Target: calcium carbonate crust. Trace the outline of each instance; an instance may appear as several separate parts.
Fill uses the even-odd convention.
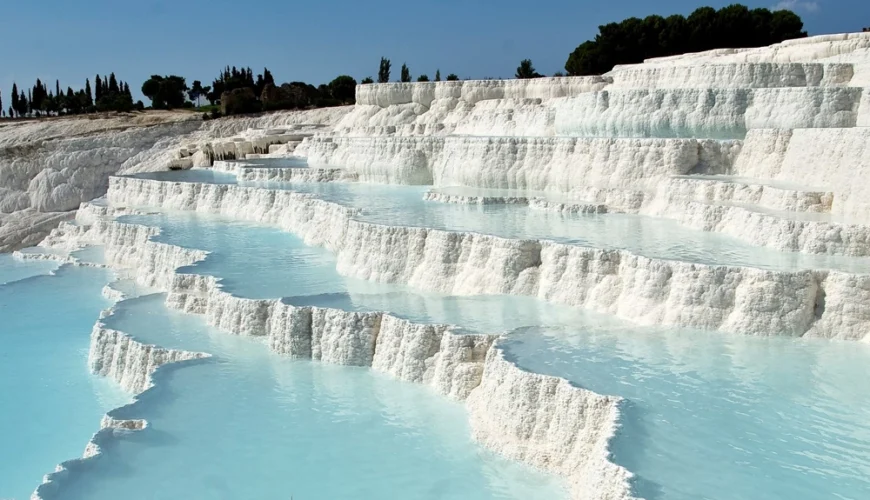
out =
[[[523,191],[546,191],[591,204],[605,204],[610,210],[670,218],[698,230],[721,232],[752,244],[784,251],[851,256],[868,256],[870,193],[863,183],[853,181],[870,164],[869,131],[859,129],[753,130],[743,142],[688,139],[613,139],[437,137],[313,138],[306,151],[311,165],[342,164],[361,181],[406,184],[426,184],[520,191],[505,203],[521,202]],[[265,180],[293,179],[293,175],[274,169],[258,173]],[[431,200],[472,202],[458,198],[430,195]]]
[[[0,126],[0,251],[11,251],[36,244],[61,221],[70,219],[79,204],[105,194],[109,175],[190,167],[195,163],[210,165],[206,153],[194,154],[201,149],[208,151],[212,142],[223,144],[221,137],[243,149],[240,153],[234,148],[233,155],[263,150],[276,140],[284,144],[297,143],[302,137],[287,130],[313,130],[333,124],[348,112],[348,107],[296,112],[282,112],[256,117],[229,118],[204,122],[194,114],[154,112],[127,115],[122,114],[89,118],[71,118],[25,121]],[[236,142],[230,139],[239,133],[244,135]],[[262,133],[247,132],[254,127]]]
[[[248,165],[241,161],[215,161],[213,167],[215,171],[234,174],[239,182],[286,182],[309,183],[332,182],[354,182],[359,180],[359,176],[355,173],[344,168],[312,168],[304,167],[274,168]]]
[[[104,192],[109,174],[198,166],[249,155],[294,153],[308,158],[313,170],[233,167],[240,181],[356,181],[556,192],[584,202],[562,205],[543,199],[432,196],[443,202],[518,202],[537,209],[570,210],[591,206],[671,218],[698,229],[722,232],[755,244],[784,250],[853,256],[868,255],[870,135],[870,34],[855,33],[804,38],[760,48],[716,50],[650,60],[595,77],[360,85],[355,107],[196,123],[142,122],[139,130],[124,131],[115,122],[58,120],[0,129],[0,251],[34,244],[56,226],[45,245],[105,244],[111,265],[135,268],[140,282],[168,291],[168,305],[207,316],[208,322],[233,333],[267,336],[271,347],[282,354],[339,363],[367,365],[467,402],[475,439],[500,453],[566,476],[576,498],[630,498],[629,473],[607,460],[607,446],[618,419],[618,400],[579,389],[559,379],[526,373],[505,360],[493,336],[459,336],[445,326],[411,324],[385,313],[356,313],[231,297],[210,277],[175,274],[175,267],[200,261],[206,253],[153,243],[154,229],[105,221],[110,209],[93,206],[79,212],[83,227],[65,223],[77,203]],[[776,333],[862,340],[870,339],[870,276],[830,271],[776,272],[737,267],[696,265],[534,240],[512,240],[475,234],[367,224],[354,219],[356,211],[304,195],[234,186],[201,186],[112,178],[108,192],[113,204],[147,205],[215,213],[281,227],[336,253],[342,274],[458,294],[489,293],[523,294],[609,313],[641,323],[693,326],[762,335]],[[120,347],[95,351],[120,381],[139,389],[151,364],[146,346],[127,346],[134,359],[111,357]],[[86,452],[90,456],[115,433],[146,426],[144,421],[108,416]],[[101,332],[92,341],[105,347],[127,343],[121,332]],[[64,467],[39,488],[50,494],[67,471]]]
[[[303,238],[306,243],[327,248],[336,255],[339,272],[348,276],[379,282],[408,284],[417,288],[458,295],[489,294],[523,295],[611,314],[640,324],[681,326],[757,335],[776,334],[862,340],[870,334],[870,315],[852,306],[856,297],[870,291],[870,276],[832,271],[803,270],[790,272],[731,266],[715,266],[649,258],[621,250],[606,250],[540,240],[515,240],[479,234],[366,223],[355,218],[357,211],[307,195],[288,191],[224,185],[167,182],[119,177],[112,179],[108,199],[117,206],[161,207],[171,210],[191,210],[277,226]],[[155,264],[148,262],[140,264],[150,269]]]
[[[154,386],[153,378],[158,369],[165,365],[203,360],[212,357],[206,353],[169,349],[141,343],[125,333],[106,328],[101,319],[113,314],[113,308],[102,311],[99,319],[94,326],[91,334],[88,361],[90,372],[107,377],[118,383],[124,390],[134,395],[134,402],[108,412],[101,420],[99,429],[88,442],[81,458],[69,460],[59,464],[53,472],[44,476],[43,481],[31,495],[31,500],[46,500],[58,497],[61,493],[64,482],[70,479],[70,475],[85,467],[88,461],[99,459],[102,454],[101,447],[117,435],[142,430],[148,426],[147,420],[124,418],[125,414],[130,413],[142,396]],[[120,292],[107,294],[104,287],[104,295],[110,299],[124,297]],[[65,247],[81,247],[84,242],[66,241]]]
[[[218,280],[209,276],[175,273],[175,269],[200,262],[207,253],[152,241],[158,230],[152,227],[114,222],[85,215],[93,209],[82,207],[83,218],[94,221],[91,226],[64,224],[44,243],[63,247],[99,243],[105,245],[107,262],[117,269],[135,269],[140,282],[167,290],[167,306],[186,312],[205,315],[207,322],[232,334],[264,337],[271,350],[282,355],[345,365],[366,366],[402,380],[423,384],[448,397],[467,401],[474,437],[484,445],[504,455],[566,478],[575,499],[631,499],[630,472],[609,461],[608,443],[617,429],[619,398],[599,395],[572,385],[563,379],[529,373],[504,360],[495,335],[457,333],[448,325],[416,324],[384,312],[351,312],[328,308],[294,306],[279,300],[252,300],[234,296],[222,290]],[[110,376],[132,390],[147,389],[156,365],[206,356],[200,353],[175,353],[152,346],[142,346],[124,334],[97,324],[91,339],[90,366],[94,372]],[[58,477],[47,477],[43,492],[57,487]],[[511,402],[514,393],[524,394],[522,406]],[[90,449],[98,446],[99,440],[107,438],[101,430]],[[37,491],[33,498],[50,498]]]

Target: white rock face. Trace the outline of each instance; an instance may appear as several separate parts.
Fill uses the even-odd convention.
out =
[[[460,233],[422,228],[381,226],[354,220],[352,210],[298,193],[235,186],[176,183],[113,177],[108,198],[118,205],[149,206],[214,213],[240,219],[276,225],[301,236],[309,244],[324,246],[336,254],[340,273],[373,281],[407,284],[423,289],[461,295],[478,294],[517,294],[604,312],[644,324],[658,324],[693,327],[758,335],[781,334],[863,339],[870,333],[870,323],[853,322],[848,329],[828,330],[823,317],[850,302],[854,296],[843,288],[826,292],[828,271],[781,272],[739,267],[715,266],[646,258],[626,251],[597,249],[537,240],[513,240],[471,233]],[[150,277],[160,265],[150,258],[140,265]],[[870,277],[852,274],[855,288],[859,290]],[[171,251],[159,249],[161,259],[171,259]],[[821,295],[828,307],[817,308]],[[109,234],[129,232],[110,229]]]
[[[123,389],[136,395],[152,386],[151,376],[158,367],[165,364],[182,361],[209,357],[208,354],[167,349],[152,345],[146,345],[138,342],[131,337],[121,332],[109,329],[97,324],[92,331],[88,363],[92,373],[108,377],[119,383]]]
[[[794,87],[830,87],[848,86],[853,76],[853,68],[852,64],[785,63],[764,62],[759,63],[706,64],[702,65],[660,65],[650,64],[618,66],[607,75],[614,81],[608,88],[771,88]]]
[[[546,470],[553,470],[568,478],[574,499],[631,499],[629,480],[632,474],[608,460],[610,439],[615,434],[619,399],[600,395],[571,385],[567,380],[525,372],[505,360],[500,349],[494,348],[489,351],[482,383],[469,396],[468,405],[474,437],[486,446],[506,456],[529,463]],[[574,418],[565,419],[568,414]]]
[[[433,180],[431,166],[443,148],[443,140],[439,138],[398,138],[386,137],[384,138],[330,138],[312,141],[309,145],[308,160],[311,165],[339,165],[355,173],[361,181],[403,184],[432,184]]]
[[[56,229],[47,242],[67,248],[98,241],[106,247],[106,259],[113,267],[134,269],[139,280],[150,285],[158,281],[170,293],[166,304],[186,311],[206,315],[208,322],[230,333],[267,337],[270,348],[279,354],[347,365],[367,366],[406,381],[423,384],[452,399],[468,400],[474,435],[486,446],[504,455],[567,477],[576,497],[594,499],[631,498],[627,471],[609,461],[608,443],[616,427],[618,399],[600,396],[570,385],[567,381],[523,372],[505,361],[496,345],[497,335],[460,334],[447,325],[416,324],[382,312],[352,312],[316,307],[296,307],[277,300],[254,300],[235,297],[223,291],[213,277],[175,274],[176,267],[205,257],[202,251],[177,248],[147,240],[156,233],[150,228],[97,219],[90,228],[66,224]],[[208,354],[175,351],[140,344],[123,333],[108,329],[97,323],[92,334],[89,361],[93,372],[112,377],[132,392],[148,389],[152,372],[161,364],[199,358]],[[33,496],[43,498],[57,491],[64,473],[51,474]],[[116,421],[108,416],[103,427],[143,428],[143,421]],[[86,449],[86,458],[99,453],[100,432]],[[516,405],[516,394],[529,395]],[[538,440],[555,440],[548,444]]]
[[[672,219],[697,230],[721,232],[756,245],[787,251],[856,257],[870,255],[870,33],[810,37],[755,49],[723,49],[651,60],[593,77],[359,85],[355,107],[193,124],[174,122],[109,133],[94,124],[75,137],[60,139],[59,125],[47,124],[42,144],[23,140],[28,135],[0,127],[0,240],[6,249],[49,230],[78,202],[103,193],[109,173],[215,164],[245,181],[420,183],[468,191],[433,191],[427,199],[453,203],[509,203],[566,213],[619,211]],[[112,177],[107,192],[109,206],[147,206],[206,212],[280,227],[335,253],[341,274],[453,294],[516,294],[603,312],[643,324],[684,326],[743,334],[807,336],[870,341],[870,275],[808,269],[786,272],[648,258],[626,251],[417,228],[369,224],[356,219],[357,210],[288,191],[226,185],[204,185]],[[450,326],[414,324],[383,312],[351,312],[234,297],[222,291],[212,277],[175,274],[175,268],[200,261],[206,253],[153,242],[154,230],[105,220],[110,211],[94,204],[81,211],[80,225],[62,223],[43,243],[69,249],[86,242],[103,244],[112,267],[133,269],[140,283],[166,290],[168,306],[199,315],[228,333],[261,337],[278,354],[375,369],[467,402],[475,439],[497,452],[567,477],[575,499],[631,499],[630,472],[610,462],[608,444],[618,424],[619,400],[580,389],[563,380],[525,372],[503,358],[495,335],[462,335]],[[149,367],[173,356],[139,346],[123,347],[133,357],[116,355],[127,340],[120,334],[104,332],[95,337],[95,355],[113,376],[131,387],[142,387]],[[306,157],[312,168],[270,169],[221,164],[220,159],[291,153]],[[475,190],[508,190],[497,196],[466,194]],[[42,224],[31,233],[21,220]],[[180,129],[171,133],[155,132],[159,127]]]
[[[591,137],[682,137],[741,138],[751,129],[836,128],[856,126],[862,89],[828,87],[823,88],[723,89],[654,89],[606,90],[565,99],[553,105],[555,109],[555,130],[557,135]]]
[[[771,130],[757,131],[748,135],[745,142],[744,151],[737,159],[733,171],[739,175],[796,182],[804,185],[829,188],[834,193],[830,212],[864,223],[870,222],[870,183],[863,182],[870,166],[870,128],[853,128],[844,130]]]
[[[506,138],[450,137],[402,137],[350,138],[311,139],[308,146],[308,161],[315,165],[341,165],[359,175],[360,180],[404,184],[433,184],[437,186],[467,186],[471,187],[569,192],[596,187],[614,187],[640,190],[652,188],[663,178],[690,173],[725,173],[730,171],[733,160],[740,148],[740,142],[687,139]]]
[[[253,167],[235,162],[214,161],[213,170],[234,174],[239,181],[263,182],[275,181],[280,182],[302,182],[306,183],[333,182],[354,182],[359,180],[359,175],[344,168],[310,168],[306,167],[290,168]]]
[[[33,121],[0,126],[0,247],[0,251],[10,251],[39,242],[59,221],[72,216],[59,213],[75,210],[81,203],[106,194],[109,176],[118,173],[165,170],[174,165],[187,167],[207,161],[203,155],[189,157],[192,148],[187,145],[201,143],[206,150],[212,140],[235,135],[255,127],[259,129],[273,129],[280,126],[290,128],[313,128],[334,123],[347,112],[347,107],[299,112],[277,113],[259,117],[232,118],[203,122],[199,116],[191,113],[154,113],[123,115],[107,118],[76,118]],[[295,135],[255,135],[249,132],[250,138],[245,143],[250,151],[267,149],[272,142],[298,139]]]

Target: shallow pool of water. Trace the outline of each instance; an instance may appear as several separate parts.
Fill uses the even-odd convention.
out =
[[[511,297],[470,297],[420,296],[386,284],[378,293],[364,284],[357,290],[346,281],[343,292],[289,297],[286,302],[352,310],[386,310],[422,322],[442,322],[474,327],[477,331],[498,332],[526,325],[548,325],[515,330],[503,341],[509,358],[530,371],[562,376],[592,391],[626,397],[621,431],[613,444],[615,460],[637,474],[636,493],[648,499],[830,498],[834,494],[857,499],[864,488],[870,487],[870,433],[862,430],[870,408],[870,397],[859,382],[870,378],[870,347],[860,344],[735,336],[669,328],[639,328],[609,317],[544,304],[534,299]],[[187,217],[188,223],[209,226],[215,219],[197,214],[173,214],[142,217],[137,221],[157,223],[171,236],[174,217]],[[243,265],[240,252],[229,252],[223,266]],[[255,239],[253,232],[239,238],[248,242]],[[325,263],[318,273],[328,274],[330,269]],[[342,280],[336,274],[323,281]]]
[[[408,186],[359,183],[319,183],[243,182],[241,185],[312,193],[323,199],[363,210],[358,219],[379,224],[424,227],[454,231],[465,231],[519,239],[544,239],[586,247],[627,250],[646,257],[715,265],[745,266],[773,270],[790,271],[802,269],[833,269],[852,272],[870,273],[870,258],[784,252],[752,245],[724,234],[690,229],[675,221],[663,218],[626,214],[566,214],[519,205],[471,205],[424,201],[424,195],[432,186]],[[195,177],[196,182],[210,182],[211,170],[189,170],[179,175]],[[216,183],[235,183],[227,175],[216,172]],[[161,172],[160,180],[173,180],[178,172]]]
[[[102,309],[111,304],[101,296],[101,289],[111,278],[111,272],[99,269],[63,266],[53,276],[38,275],[0,286],[0,397],[2,404],[0,417],[0,498],[27,499],[45,475],[61,462],[81,455],[91,435],[98,430],[100,419],[106,411],[125,402],[128,398],[114,383],[88,373],[87,360],[90,332]],[[36,275],[44,261],[26,262],[23,269],[32,264]],[[1,262],[0,269],[5,269],[7,262]]]
[[[152,344],[214,353],[215,360],[168,370],[159,377],[158,389],[126,412],[132,417],[148,419],[151,425],[145,431],[125,436],[104,448],[106,456],[65,488],[60,498],[102,499],[203,498],[349,498],[490,499],[565,498],[560,481],[490,454],[472,442],[463,405],[440,396],[426,387],[402,382],[369,370],[283,358],[269,352],[260,342],[215,331],[200,318],[165,309],[162,295],[152,295],[120,304],[118,317],[107,318],[107,324]]]
[[[621,428],[611,447],[616,461],[636,474],[636,492],[648,500],[688,500],[693,499],[740,500],[749,498],[805,500],[827,498],[862,500],[870,489],[870,398],[865,381],[870,377],[870,346],[848,342],[736,336],[671,329],[618,328],[589,324],[565,329],[533,328],[515,332],[503,343],[508,357],[527,370],[564,377],[589,390],[627,398],[622,408]]]
[[[7,284],[33,276],[49,274],[60,266],[57,262],[49,260],[19,260],[9,253],[0,253],[0,285]]]
[[[375,283],[339,275],[333,255],[325,249],[306,246],[297,236],[273,228],[234,221],[218,216],[194,213],[173,212],[119,217],[118,221],[160,227],[161,233],[154,240],[189,248],[198,248],[211,252],[201,263],[181,268],[179,272],[209,275],[220,278],[222,287],[233,295],[255,299],[283,299],[289,304],[329,307],[350,311],[388,311],[397,316],[417,322],[459,325],[470,330],[489,333],[506,331],[523,326],[538,325],[566,325],[575,323],[588,313],[576,309],[540,301],[530,297],[508,296],[482,296],[462,297],[424,292],[400,285]]]

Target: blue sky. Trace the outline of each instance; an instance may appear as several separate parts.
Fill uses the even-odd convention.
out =
[[[512,77],[520,59],[531,58],[539,72],[547,74],[562,70],[569,53],[579,44],[595,35],[598,25],[632,16],[687,14],[700,5],[725,6],[733,1],[647,0],[625,0],[608,2],[503,0],[498,2],[474,0],[371,0],[367,2],[342,0],[323,2],[192,0],[182,2],[163,0],[11,0],[2,6],[3,27],[0,31],[0,83],[4,108],[8,108],[12,80],[30,87],[37,77],[52,82],[59,77],[63,86],[81,87],[85,78],[114,71],[118,77],[129,82],[138,99],[142,82],[151,74],[176,74],[208,84],[225,65],[251,66],[257,74],[266,65],[280,82],[298,80],[322,84],[343,73],[359,79],[376,74],[380,56],[392,59],[395,78],[402,63],[406,61],[413,75],[456,72],[461,78]],[[810,34],[857,31],[870,24],[870,0],[785,0],[778,4],[800,13]],[[778,0],[763,2],[743,1],[751,7],[775,7]]]

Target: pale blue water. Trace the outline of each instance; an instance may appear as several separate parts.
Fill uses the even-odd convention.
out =
[[[57,262],[46,260],[20,260],[15,258],[9,253],[0,253],[0,285],[7,284],[33,276],[49,274],[60,266]]]
[[[151,295],[120,304],[118,316],[108,318],[106,323],[150,343],[214,353],[216,360],[168,371],[159,376],[158,390],[124,413],[149,420],[151,428],[121,439],[104,448],[108,460],[101,460],[65,488],[61,498],[78,499],[226,498],[363,499],[405,498],[426,499],[498,499],[564,498],[559,481],[489,454],[471,441],[464,407],[418,385],[401,382],[366,369],[335,366],[279,357],[258,342],[217,332],[198,317],[167,310],[163,305],[163,295]]]
[[[84,263],[103,265],[105,264],[105,250],[103,246],[89,246],[80,250],[74,251],[70,253],[71,256],[78,259]]]
[[[507,356],[529,370],[563,377],[596,392],[623,396],[622,427],[612,447],[615,460],[637,474],[636,492],[649,500],[685,500],[703,498],[722,500],[756,499],[864,499],[870,489],[870,397],[866,382],[870,377],[870,346],[863,344],[764,337],[735,336],[670,329],[644,329],[606,324],[590,324],[568,329],[532,328],[514,332],[504,344]]]
[[[388,310],[417,321],[453,323],[492,333],[524,325],[562,325],[514,330],[504,343],[507,355],[528,370],[561,376],[596,392],[624,396],[622,428],[613,446],[615,460],[637,474],[636,493],[648,499],[710,499],[773,498],[808,499],[834,497],[859,499],[870,486],[870,429],[865,425],[870,412],[870,397],[863,382],[870,377],[870,346],[833,342],[735,336],[673,329],[632,327],[610,317],[543,305],[535,300],[512,297],[455,297],[423,296],[387,287],[379,294],[364,287],[360,291],[347,282],[346,292],[292,297],[284,300],[299,305],[311,304],[353,310]],[[213,217],[175,214],[140,218],[138,222],[156,222],[173,235],[173,218],[180,217],[208,228]],[[327,282],[341,280],[325,265],[316,272]],[[244,253],[233,252],[238,261],[224,261],[225,266],[242,265]],[[243,240],[254,240],[254,227],[249,235],[237,234]],[[293,283],[293,287],[311,288],[306,282]]]
[[[275,228],[254,225],[214,216],[175,212],[171,214],[135,215],[120,217],[119,221],[160,227],[162,232],[154,240],[184,247],[205,250],[213,253],[194,268],[182,268],[180,272],[194,272],[222,278],[222,286],[232,294],[249,298],[277,298],[290,295],[305,295],[343,291],[342,280],[334,270],[335,264],[333,256],[322,249],[306,246],[298,237]]]
[[[98,430],[100,419],[105,412],[128,400],[116,385],[102,378],[90,375],[86,366],[90,332],[101,310],[111,304],[101,296],[101,289],[111,278],[111,273],[98,269],[62,266],[54,276],[38,275],[0,286],[0,399],[2,406],[0,419],[0,498],[27,499],[46,473],[51,472],[58,463],[81,455],[91,435]],[[6,275],[8,262],[4,255],[0,267]],[[36,261],[32,270],[36,275],[44,262]]]
[[[290,156],[292,157],[274,158],[252,158],[241,160],[230,160],[231,163],[237,163],[243,167],[254,168],[307,168],[309,165],[306,158]]]
[[[211,252],[203,262],[179,269],[181,272],[210,275],[220,278],[225,290],[237,296],[257,299],[282,298],[293,305],[314,305],[353,311],[389,311],[400,317],[424,323],[456,324],[475,331],[498,332],[529,325],[566,325],[577,321],[584,312],[527,297],[507,296],[484,296],[460,297],[424,292],[399,285],[374,283],[345,277],[338,274],[334,256],[324,249],[306,246],[297,236],[273,228],[244,223],[206,214],[172,212],[120,217],[118,221],[159,227],[162,233],[154,240],[189,248],[198,248]]]
[[[785,252],[754,246],[720,233],[693,230],[667,219],[625,214],[563,214],[515,205],[468,205],[424,201],[423,197],[429,186],[397,186],[356,183],[269,183],[264,185],[313,193],[327,200],[363,209],[360,219],[378,224],[426,227],[455,231],[468,231],[510,238],[533,238],[604,249],[624,249],[646,257],[677,260],[704,264],[746,266],[775,270],[816,269],[836,269],[857,272],[870,272],[870,259]]]
[[[782,252],[749,244],[724,234],[690,229],[674,221],[661,218],[626,214],[564,214],[516,205],[467,205],[424,201],[423,196],[432,186],[409,186],[356,183],[323,183],[245,182],[241,185],[283,189],[315,194],[323,199],[364,210],[358,219],[380,224],[425,227],[454,231],[466,231],[511,238],[526,238],[543,239],[595,248],[627,250],[646,257],[684,261],[712,265],[746,266],[772,270],[831,269],[853,272],[870,273],[870,258],[862,258]],[[205,170],[147,174],[152,178],[193,182],[234,183],[234,177]],[[211,175],[219,177],[212,182]]]
[[[161,226],[161,241],[214,251],[204,262],[184,270],[218,276],[227,290],[236,295],[355,310],[386,310],[415,321],[449,323],[485,333],[514,330],[504,342],[507,355],[525,369],[566,377],[581,387],[624,397],[621,428],[612,446],[614,460],[636,473],[635,492],[649,500],[866,498],[870,487],[870,403],[865,382],[870,374],[870,347],[862,344],[742,337],[672,329],[630,327],[610,317],[579,312],[521,297],[450,297],[346,279],[337,274],[332,256],[278,230],[204,215],[171,213],[124,217],[125,221]],[[149,343],[214,353],[215,359],[160,371],[157,389],[117,416],[149,419],[152,427],[112,442],[105,450],[108,458],[94,462],[63,491],[63,498],[111,499],[120,498],[558,498],[564,496],[560,482],[494,456],[471,442],[464,408],[426,389],[365,370],[292,360],[273,355],[258,341],[214,331],[201,318],[165,309],[162,295],[150,295],[123,302],[106,322]],[[0,286],[3,356],[1,394],[13,396],[15,412],[0,412],[4,449],[0,470],[0,496],[26,497],[55,463],[79,455],[108,403],[117,404],[124,397],[93,384],[86,370],[87,335],[101,307],[85,305],[89,296],[104,304],[98,293],[108,276],[94,283],[72,280],[68,290],[56,280],[106,271],[63,267],[56,276],[38,276]],[[422,188],[331,184],[312,186],[283,184],[281,188],[308,191],[338,202],[363,208],[365,220],[522,236],[617,244],[672,257],[745,262],[761,267],[799,268],[819,262],[723,240],[703,239],[711,233],[669,231],[644,218],[569,217],[517,207],[473,207],[422,202]],[[39,464],[34,479],[16,468],[23,441],[42,443],[48,465]],[[45,377],[66,380],[69,390],[46,392],[47,410],[31,400]],[[63,333],[79,313],[85,326],[79,350],[67,347]],[[0,260],[0,277],[42,273]],[[92,247],[75,253],[81,259],[99,263],[103,250]],[[818,261],[862,268],[863,259]],[[121,282],[117,288],[140,294],[138,288]],[[638,221],[622,228],[612,221]],[[79,372],[65,362],[77,358]],[[197,172],[184,181],[204,180]],[[45,428],[60,434],[41,436]]]

